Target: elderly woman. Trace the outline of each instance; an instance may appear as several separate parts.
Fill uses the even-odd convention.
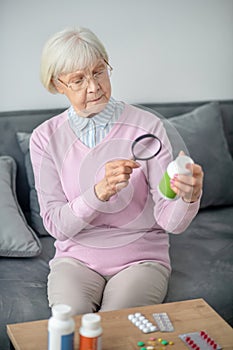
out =
[[[169,240],[167,231],[177,234],[185,230],[197,213],[201,196],[203,175],[201,167],[196,164],[189,164],[192,175],[176,175],[171,181],[172,190],[180,197],[172,202],[162,197],[158,190],[158,184],[168,164],[172,159],[172,149],[161,120],[153,114],[114,99],[111,94],[110,74],[112,70],[106,50],[98,38],[89,29],[81,28],[76,30],[69,29],[58,33],[48,40],[42,53],[41,70],[41,79],[44,86],[49,92],[64,94],[70,102],[70,107],[62,113],[48,120],[34,130],[30,142],[30,150],[41,214],[46,229],[55,239],[56,254],[50,263],[50,272],[48,278],[48,297],[50,306],[60,303],[69,304],[72,308],[73,314],[77,314],[161,303],[166,295],[171,268],[169,257]],[[131,146],[134,139],[146,133],[156,134],[162,144],[162,149],[156,157],[147,161],[136,161],[132,159]]]

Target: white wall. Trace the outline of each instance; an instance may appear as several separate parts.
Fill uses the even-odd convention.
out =
[[[0,111],[41,108],[65,107],[67,103],[63,96],[49,94],[43,87],[39,80],[39,72],[40,56],[43,45],[50,35],[70,25],[77,25],[89,27],[97,34],[104,43],[110,55],[110,61],[115,70],[112,77],[113,95],[117,98],[130,103],[139,102],[164,102],[211,99],[233,99],[233,0],[97,0],[0,0]]]

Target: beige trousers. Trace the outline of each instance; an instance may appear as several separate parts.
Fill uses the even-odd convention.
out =
[[[149,305],[161,303],[166,295],[170,272],[166,267],[154,262],[147,262],[136,264],[122,270],[118,273],[112,276],[102,276],[98,273],[90,269],[76,259],[70,258],[56,258],[51,264],[51,270],[48,279],[48,297],[50,306],[62,303],[67,304],[71,306],[73,315],[99,311],[106,311],[132,307]]]

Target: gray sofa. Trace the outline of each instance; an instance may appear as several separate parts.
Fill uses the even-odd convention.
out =
[[[141,104],[139,108],[148,109],[154,111],[165,117],[163,120],[174,147],[175,154],[183,144],[194,160],[202,165],[205,172],[204,189],[200,211],[187,230],[178,236],[170,234],[170,252],[173,271],[171,277],[169,288],[165,301],[169,302],[203,297],[229,324],[233,326],[233,168],[233,99],[232,101],[177,103]],[[6,324],[49,318],[50,314],[46,293],[47,276],[49,271],[48,263],[54,253],[54,239],[47,234],[41,225],[37,207],[36,198],[28,154],[28,137],[33,129],[45,120],[61,112],[64,109],[42,110],[7,112],[0,112],[0,213],[1,217],[0,226],[0,350],[10,349],[6,331]],[[179,143],[174,136],[174,130],[179,132],[180,138]]]

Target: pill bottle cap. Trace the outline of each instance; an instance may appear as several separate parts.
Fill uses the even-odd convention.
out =
[[[176,161],[178,173],[183,174],[191,174],[191,171],[188,169],[186,167],[187,164],[192,164],[194,163],[192,159],[189,156],[183,155],[179,156],[178,156],[175,161]]]
[[[89,330],[98,330],[101,326],[101,317],[99,315],[90,313],[82,316],[82,327]]]
[[[62,304],[58,304],[52,307],[52,315],[56,318],[61,320],[65,320],[69,318],[71,315],[71,307],[68,305]]]
[[[174,178],[172,177],[176,174],[182,174],[191,175],[191,171],[190,170],[186,168],[186,165],[190,163],[192,164],[194,163],[192,159],[189,157],[185,155],[180,155],[172,162],[168,165],[167,172],[170,178]]]

